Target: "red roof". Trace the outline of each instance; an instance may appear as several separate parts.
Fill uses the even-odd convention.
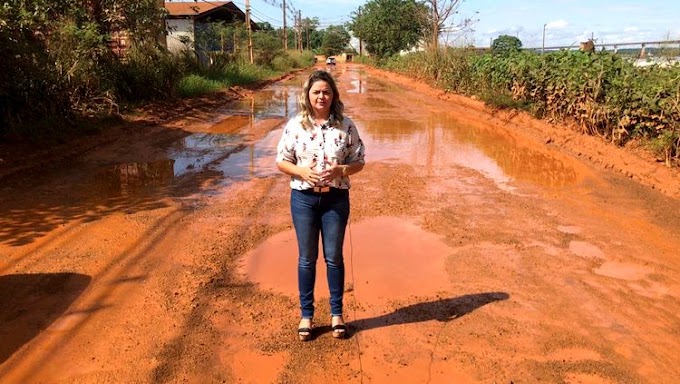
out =
[[[170,16],[194,16],[199,15],[219,7],[232,3],[231,1],[222,2],[218,1],[212,1],[208,2],[204,1],[196,1],[182,2],[176,1],[170,2],[166,1],[164,5]]]

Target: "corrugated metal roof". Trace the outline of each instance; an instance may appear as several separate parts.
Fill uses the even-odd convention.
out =
[[[222,2],[218,1],[209,1],[211,2],[202,1],[178,2],[180,1],[168,2],[166,1],[164,5],[170,16],[196,16],[202,14],[218,7],[232,3],[231,1]]]

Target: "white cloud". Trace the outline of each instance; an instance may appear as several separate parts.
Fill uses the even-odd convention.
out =
[[[645,6],[639,5],[617,5],[613,6],[605,7],[605,11],[613,13],[618,13],[616,12],[632,14],[637,13],[638,13],[645,10]]]
[[[548,23],[547,22],[546,28],[555,29],[562,29],[566,28],[569,24],[567,21],[563,20],[556,20]]]

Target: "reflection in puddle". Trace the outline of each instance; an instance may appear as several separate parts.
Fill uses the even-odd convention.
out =
[[[250,97],[235,101],[221,112],[227,116],[207,129],[207,132],[194,134],[177,143],[169,155],[176,161],[175,176],[188,172],[208,168],[221,171],[226,178],[236,178],[264,176],[273,173],[275,148],[281,133],[274,134],[271,130],[278,127],[298,111],[298,97],[304,77],[298,76],[284,82],[275,84],[255,93]],[[263,137],[250,144],[250,137]]]
[[[372,108],[394,108],[395,106],[387,100],[381,98],[373,97],[368,97],[367,100],[367,104]]]
[[[234,114],[223,119],[212,126],[208,130],[209,132],[217,134],[224,133],[229,133],[237,131],[241,129],[249,124],[251,119],[249,115],[242,115]]]
[[[268,133],[265,137],[254,144],[248,145],[243,149],[233,154],[226,159],[215,166],[214,169],[222,172],[225,177],[232,179],[243,180],[255,177],[260,178],[280,174],[275,164],[276,146],[282,134],[282,129],[277,129]]]
[[[353,78],[350,82],[350,86],[347,90],[347,93],[354,94],[362,94],[367,92],[367,81],[366,77],[363,73],[359,72],[354,72]]]
[[[370,119],[354,118],[362,132],[362,136],[368,147],[371,160],[380,161],[405,162],[414,165],[425,166],[430,173],[449,165],[457,165],[476,170],[492,180],[502,189],[513,190],[508,184],[515,179],[551,187],[562,187],[574,184],[578,178],[576,170],[561,159],[544,152],[521,145],[494,131],[477,129],[471,126],[462,124],[447,113],[431,111],[424,119]],[[407,152],[405,148],[418,148]]]
[[[204,168],[207,165],[223,159],[242,147],[243,138],[239,135],[220,135],[201,133],[197,133],[189,136],[176,143],[175,147],[171,150],[169,154],[175,161],[174,171],[176,176]]]
[[[297,112],[298,94],[297,88],[303,85],[293,82],[287,82],[282,84],[278,84],[255,93],[250,97],[235,101],[229,108],[222,111],[226,114],[242,114],[245,118],[245,126],[252,115],[255,119],[277,117],[288,117]]]
[[[175,175],[174,170],[174,160],[169,159],[146,163],[137,163],[119,164],[104,170],[101,173],[101,178],[104,182],[107,191],[107,195],[126,195],[142,187],[166,185],[171,183],[174,179]]]
[[[146,163],[132,163],[116,165],[102,172],[97,178],[107,191],[106,196],[132,195],[141,186],[168,185],[178,178],[184,175],[209,169],[221,171],[225,177],[232,179],[237,178],[267,176],[275,172],[274,153],[281,131],[278,127],[293,114],[297,113],[297,99],[301,85],[300,78],[296,77],[284,83],[276,84],[249,97],[231,103],[220,112],[223,116],[210,126],[202,128],[203,132],[193,133],[173,143],[166,153],[167,159]],[[253,137],[264,137],[253,143],[249,143]]]

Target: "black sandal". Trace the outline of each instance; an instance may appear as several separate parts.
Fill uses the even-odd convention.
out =
[[[345,338],[347,333],[347,327],[344,323],[344,319],[342,324],[340,324],[332,325],[332,335],[334,338],[341,339]],[[331,324],[333,320],[333,318],[338,318],[342,319],[342,316],[332,316],[331,319]]]
[[[311,340],[312,336],[313,326],[311,319],[310,320],[310,326],[308,327],[299,327],[297,331],[298,332],[298,336],[300,341],[307,341]]]

